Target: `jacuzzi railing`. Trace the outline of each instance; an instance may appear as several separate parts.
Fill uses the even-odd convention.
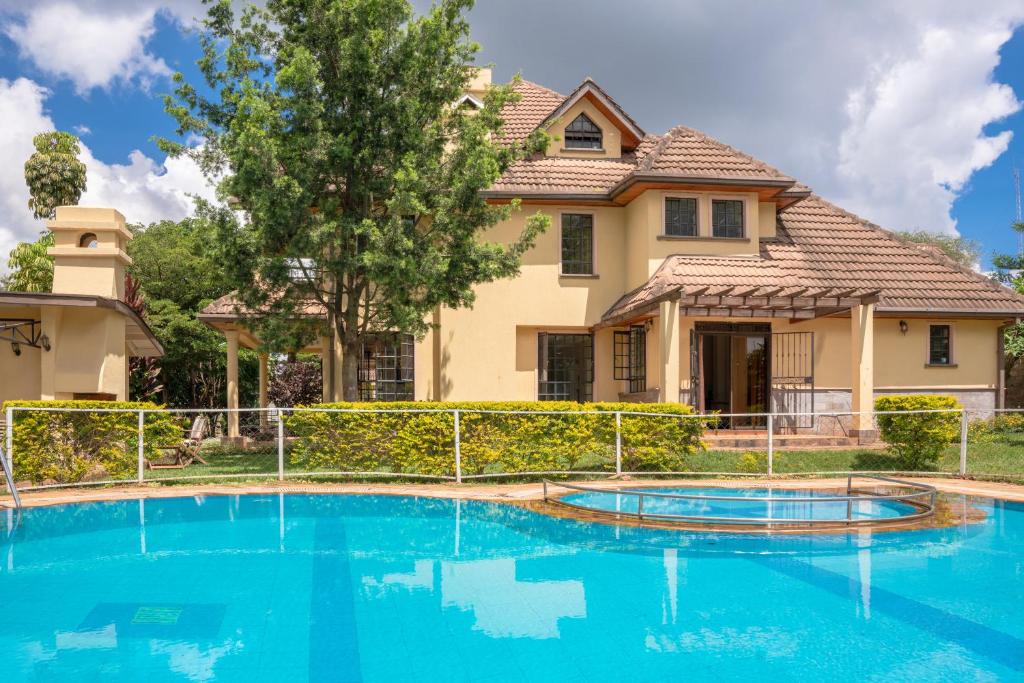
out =
[[[934,487],[926,484],[876,475],[850,475],[847,479],[846,496],[789,496],[785,497],[761,496],[725,496],[655,492],[635,489],[603,488],[543,480],[543,497],[546,501],[592,513],[622,517],[631,517],[641,521],[646,519],[704,524],[775,526],[822,526],[880,524],[911,521],[934,515],[938,490]],[[825,504],[847,503],[846,519],[832,519],[761,517],[741,517],[714,515],[690,515],[644,510],[644,499],[651,500],[682,500],[699,502],[718,501],[734,501],[745,504],[758,503],[787,505],[796,503]],[[614,494],[635,497],[637,502],[636,511],[610,510],[572,503],[559,496],[549,495],[548,486],[590,493]],[[887,501],[904,503],[916,509],[914,513],[883,518],[854,518],[853,513],[854,503]],[[884,494],[874,493],[855,494],[853,484],[854,478],[878,481],[910,489],[907,493]]]

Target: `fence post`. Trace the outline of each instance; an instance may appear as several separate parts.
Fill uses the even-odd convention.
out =
[[[277,411],[277,433],[278,465],[278,481],[284,481],[284,427],[283,418],[284,410],[279,408]]]
[[[968,434],[968,427],[967,410],[962,408],[961,413],[960,440],[960,449],[959,476],[965,476],[967,472],[967,456]]]
[[[462,483],[461,452],[460,416],[459,409],[453,410],[454,418],[454,432],[455,468],[456,483]]]
[[[769,477],[773,476],[773,454],[774,449],[773,438],[773,413],[768,413],[766,418],[767,436],[767,474]]]
[[[145,423],[144,414],[144,410],[140,409],[138,413],[137,458],[137,480],[140,484],[144,482],[145,459],[144,454],[144,427]]]
[[[622,474],[622,469],[621,456],[622,452],[621,429],[621,412],[616,411],[615,415],[616,421],[616,433],[615,456],[615,462],[616,474],[617,476]]]
[[[7,470],[13,479],[13,420],[14,411],[12,407],[6,408],[6,450]]]

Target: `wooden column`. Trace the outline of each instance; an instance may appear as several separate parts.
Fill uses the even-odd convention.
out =
[[[853,305],[851,312],[851,409],[855,414],[852,420],[851,436],[856,436],[863,444],[872,441],[876,435],[872,413],[874,406],[873,343],[873,324],[874,304]]]
[[[228,412],[227,416],[228,438],[236,438],[240,437],[239,422],[239,415],[237,411],[239,405],[238,364],[239,334],[237,330],[226,330],[225,334],[227,350],[227,404]]]
[[[261,428],[266,428],[268,421],[268,416],[265,411],[268,405],[269,362],[269,356],[265,353],[258,354],[259,387],[258,400],[259,406],[263,412],[260,413],[260,422]]]

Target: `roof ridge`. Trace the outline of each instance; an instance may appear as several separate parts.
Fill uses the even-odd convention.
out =
[[[660,137],[660,138],[646,155],[641,163],[636,170],[650,171],[654,163],[660,156],[666,147],[675,137],[677,129],[684,128],[681,126],[675,126]]]
[[[914,253],[969,277],[981,284],[986,285],[990,290],[1003,294],[1009,294],[1024,304],[1024,296],[1013,289],[971,268],[966,268],[944,254],[938,259],[935,254],[916,248],[914,244],[898,236],[895,232],[882,227],[856,214],[834,204],[813,192],[807,199],[815,200],[828,207],[835,210],[866,228],[882,234],[909,252]]]

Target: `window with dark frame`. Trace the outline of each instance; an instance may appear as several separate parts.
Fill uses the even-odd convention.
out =
[[[929,365],[952,365],[951,348],[951,325],[929,325],[929,357],[928,361]]]
[[[593,216],[589,214],[562,214],[561,244],[561,273],[568,275],[592,275],[594,271],[593,266]]]
[[[592,400],[593,378],[594,373],[593,360],[593,334],[538,333],[538,400],[557,400],[587,402]]]
[[[744,202],[740,200],[712,200],[712,233],[713,237],[732,238],[744,238]]]
[[[601,150],[603,142],[601,129],[585,114],[581,113],[565,128],[564,135],[565,149],[590,149]]]
[[[646,328],[642,325],[636,325],[627,330],[614,332],[614,379],[628,381],[629,385],[628,393],[638,393],[646,390]]]
[[[414,338],[410,334],[371,334],[363,341],[357,380],[360,401],[414,401]]]
[[[665,198],[665,215],[664,234],[670,236],[677,236],[694,237],[698,236],[697,199],[693,198]]]

